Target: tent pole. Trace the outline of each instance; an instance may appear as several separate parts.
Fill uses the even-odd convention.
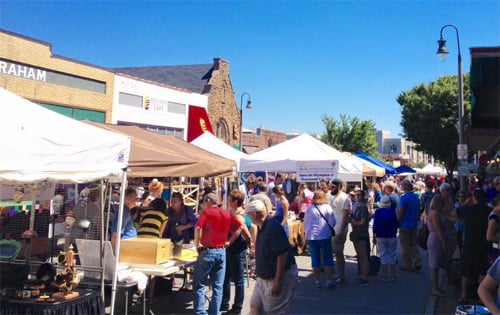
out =
[[[105,300],[104,279],[104,261],[105,257],[104,238],[104,216],[105,192],[105,187],[103,179],[101,179],[100,184],[101,199],[100,205],[101,203],[101,226],[100,233],[101,231],[100,243],[101,261],[100,259],[101,277],[101,294],[103,301]]]
[[[115,259],[115,267],[113,273],[113,277],[111,299],[111,306],[110,315],[114,315],[115,306],[116,298],[117,276],[119,265],[119,260],[121,240],[121,234],[123,219],[124,204],[126,184],[127,172],[125,167],[123,170],[122,180],[120,190],[120,203],[118,211],[117,234],[118,234],[116,242]]]

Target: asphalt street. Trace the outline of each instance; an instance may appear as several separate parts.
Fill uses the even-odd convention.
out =
[[[295,256],[299,269],[299,283],[297,287],[295,302],[292,314],[433,314],[435,308],[436,298],[430,297],[430,287],[429,274],[427,266],[427,255],[425,251],[421,251],[423,267],[419,273],[410,273],[398,271],[398,279],[393,282],[381,282],[376,275],[370,278],[371,286],[367,287],[360,287],[353,283],[357,273],[357,265],[354,257],[355,253],[351,242],[347,240],[345,253],[347,257],[346,272],[346,284],[337,286],[333,291],[315,289],[310,264],[310,256]],[[154,299],[151,305],[151,312],[158,315],[169,314],[187,314],[192,313],[192,292],[186,292],[182,291],[177,294],[169,294]],[[253,290],[254,280],[251,280],[248,289],[246,287],[244,308],[242,314],[249,314],[249,301]],[[143,309],[135,307],[131,309],[135,313]],[[212,293],[207,289],[207,297]]]

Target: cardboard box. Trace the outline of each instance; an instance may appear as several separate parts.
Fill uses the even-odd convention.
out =
[[[170,239],[140,238],[133,238],[131,239],[121,240],[119,262],[126,264],[147,264],[156,265],[168,262],[172,255],[172,243]]]

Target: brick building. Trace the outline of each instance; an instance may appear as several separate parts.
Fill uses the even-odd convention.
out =
[[[251,130],[243,130],[243,136],[242,141],[243,151],[249,154],[265,149],[272,146],[283,142],[287,140],[287,134],[283,132],[268,130],[261,128],[257,128],[255,131]]]
[[[86,119],[101,122],[110,122],[113,96],[114,73],[108,69],[52,54],[52,47],[48,43],[6,31],[0,29],[0,81],[0,86],[10,91],[45,107],[75,119]]]

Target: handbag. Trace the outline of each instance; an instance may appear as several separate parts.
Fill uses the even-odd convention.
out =
[[[371,254],[369,258],[369,275],[372,276],[377,275],[380,269],[381,263],[380,257],[378,255],[378,248],[375,243],[374,243],[372,247]]]
[[[417,231],[416,242],[418,246],[424,250],[427,250],[427,241],[429,234],[429,230],[426,223],[420,222],[418,223],[422,225],[417,229]]]
[[[331,236],[332,238],[336,235],[335,230],[329,223],[327,219],[322,213],[317,206],[316,204],[315,206],[316,208],[324,220],[325,220],[329,227],[331,232]]]

